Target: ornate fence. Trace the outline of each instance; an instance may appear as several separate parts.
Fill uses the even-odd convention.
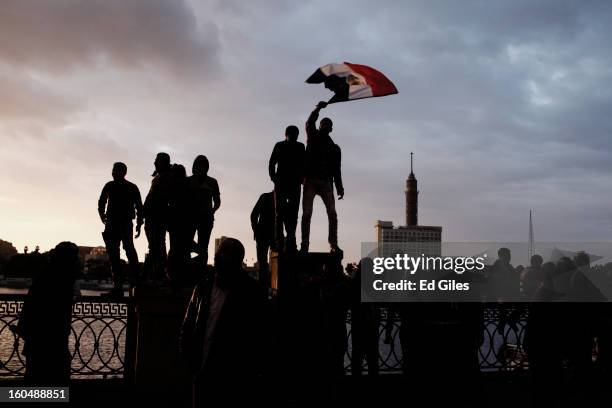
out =
[[[517,314],[512,322],[504,323],[503,317],[512,313],[506,309],[503,313],[498,307],[485,308],[482,324],[483,329],[482,340],[478,352],[480,369],[484,372],[505,371],[519,371],[528,369],[527,357],[524,344],[527,315],[526,309]],[[401,321],[398,315],[394,314],[387,309],[381,308],[379,316],[378,349],[379,353],[378,360],[379,371],[388,373],[401,372],[403,364],[403,356],[400,335]],[[345,369],[349,372],[351,365],[352,342],[351,327],[351,318],[349,313],[347,317],[347,348],[345,356]],[[362,370],[368,369],[365,360],[362,364]]]
[[[128,314],[130,305],[125,302],[107,301],[98,297],[82,297],[73,306],[71,334],[69,338],[69,347],[72,357],[71,365],[73,378],[123,378],[126,354],[126,340],[128,325]],[[1,295],[0,300],[0,378],[20,377],[24,375],[25,369],[25,358],[22,353],[23,341],[14,333],[10,330],[10,326],[17,324],[23,303],[24,296],[18,295]]]
[[[99,297],[83,297],[73,307],[72,328],[69,340],[69,346],[72,357],[72,378],[123,378],[126,358],[126,340],[128,329],[128,317],[131,305],[127,302],[109,301]],[[526,354],[523,349],[526,321],[525,311],[513,324],[500,324],[501,317],[499,308],[490,308],[485,310],[483,340],[479,350],[480,367],[482,371],[512,371],[523,370],[527,368]],[[23,342],[10,330],[10,326],[17,324],[24,297],[20,295],[0,295],[0,378],[9,378],[22,377],[25,371],[25,359],[22,353]],[[399,317],[382,308],[380,312],[379,327],[379,355],[378,359],[379,371],[391,373],[402,371],[402,351],[399,333],[401,325]],[[350,314],[347,318],[347,349],[345,357],[346,369],[350,370],[350,358],[352,349]],[[367,367],[364,361],[363,368]]]

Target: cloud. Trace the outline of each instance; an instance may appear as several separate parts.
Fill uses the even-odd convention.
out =
[[[0,70],[0,119],[5,126],[10,122],[19,121],[23,122],[30,121],[49,121],[57,123],[63,121],[64,117],[78,109],[79,105],[60,93],[54,91],[42,84],[31,78],[26,78],[9,74],[6,70]]]
[[[92,203],[115,158],[128,162],[129,176],[145,194],[150,178],[152,160],[157,149],[168,149],[174,160],[189,166],[196,154],[203,153],[211,159],[211,176],[218,177],[224,201],[216,220],[214,235],[233,235],[244,239],[252,259],[248,212],[259,194],[272,188],[265,169],[271,148],[288,124],[299,124],[303,136],[303,121],[318,100],[330,97],[324,88],[302,83],[321,64],[343,60],[373,65],[387,74],[398,85],[400,95],[329,106],[324,113],[335,121],[333,138],[342,146],[346,199],[338,203],[341,242],[349,260],[358,257],[359,242],[374,239],[373,223],[377,218],[403,222],[404,184],[409,168],[409,151],[415,151],[420,192],[420,222],[444,226],[445,240],[526,240],[528,208],[535,209],[538,239],[605,239],[610,220],[604,203],[612,201],[609,185],[610,173],[612,90],[611,3],[599,0],[583,4],[556,1],[460,2],[403,1],[379,3],[363,1],[266,2],[222,1],[78,1],[34,2],[26,0],[5,2],[0,17],[0,83],[0,102],[12,105],[0,110],[2,135],[39,132],[36,122],[53,123],[44,144],[9,142],[10,165],[0,165],[4,185],[11,187],[3,196],[21,198],[20,191],[42,192],[64,203],[78,190],[71,207],[74,229],[82,223],[82,242],[100,241]],[[325,212],[317,201],[312,232],[313,249],[326,249]],[[10,170],[24,160],[19,151],[30,152],[22,175],[14,176]],[[5,201],[2,208],[18,220],[19,209]],[[68,186],[51,189],[53,179],[69,180]],[[63,209],[55,206],[55,219],[67,218]],[[15,233],[35,235],[15,225]],[[56,164],[45,156],[62,157]],[[67,166],[83,169],[71,174]],[[223,75],[213,76],[221,66]]]
[[[146,0],[123,1],[119,0],[93,0],[89,1],[61,0],[50,2],[41,2],[33,0],[11,0],[3,2],[0,16],[0,57],[3,62],[17,66],[60,74],[75,67],[98,63],[116,65],[126,68],[155,68],[181,75],[192,75],[217,70],[219,47],[216,25],[209,21],[197,21],[191,10],[184,1]]]

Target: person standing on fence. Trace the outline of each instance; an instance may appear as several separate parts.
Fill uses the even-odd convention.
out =
[[[149,192],[145,200],[144,207],[145,232],[147,237],[149,250],[147,264],[149,268],[150,274],[149,278],[159,281],[164,280],[166,276],[166,265],[167,261],[166,242],[166,234],[168,229],[169,207],[169,202],[172,191],[172,176],[170,160],[170,156],[166,153],[161,152],[157,154],[156,158],[154,162],[155,169]]]
[[[257,202],[253,208],[250,216],[251,224],[256,245],[259,281],[262,286],[266,288],[270,287],[270,281],[268,257],[269,250],[274,244],[275,209],[274,196],[274,192],[262,193]]]
[[[275,239],[279,251],[296,252],[296,232],[301,190],[304,174],[304,166],[305,148],[303,144],[297,141],[299,133],[297,126],[291,125],[285,129],[285,140],[279,142],[275,145],[269,161],[269,174],[274,184],[274,189],[276,222]],[[286,242],[283,243],[283,225],[286,231]]]
[[[167,277],[175,287],[195,282],[189,271],[190,252],[192,248],[191,219],[190,214],[192,210],[191,205],[191,194],[185,168],[184,166],[176,163],[172,165],[172,193],[169,202],[169,210],[168,227],[170,246],[168,253]]]
[[[201,260],[201,264],[206,268],[208,261],[208,249],[210,238],[214,223],[214,216],[221,204],[220,192],[218,183],[215,178],[208,176],[209,166],[209,162],[206,156],[202,155],[198,155],[193,162],[192,171],[192,175],[189,179],[189,183],[193,200],[193,205],[191,239],[195,237],[196,231],[198,236],[197,245],[197,251]]]
[[[329,118],[323,118],[320,122],[318,130],[316,124],[320,110],[327,106],[327,102],[319,102],[315,109],[310,115],[306,123],[307,143],[305,161],[305,174],[302,203],[303,209],[301,225],[302,240],[301,247],[301,252],[309,252],[310,228],[314,199],[317,194],[322,198],[328,215],[328,241],[332,252],[341,253],[338,243],[338,220],[335,206],[334,183],[338,196],[338,200],[344,199],[344,191],[341,174],[341,148],[329,137],[333,129],[333,121]]]
[[[48,264],[41,273],[34,277],[22,309],[17,327],[13,329],[25,341],[23,352],[26,358],[26,367],[25,380],[26,384],[36,386],[54,386],[67,385],[70,378],[70,367],[71,357],[68,346],[68,340],[71,330],[74,283],[77,275],[80,271],[77,245],[70,242],[62,242],[50,251]]]
[[[98,201],[98,210],[101,221],[105,224],[105,229],[102,234],[110,262],[113,281],[113,290],[109,293],[114,296],[122,297],[124,279],[123,266],[120,259],[120,244],[122,244],[129,262],[130,272],[129,280],[131,285],[134,285],[139,275],[139,260],[133,241],[133,221],[136,217],[136,238],[140,235],[141,227],[143,223],[143,209],[140,192],[137,186],[125,179],[127,167],[124,163],[118,162],[113,165],[112,174],[113,180],[105,184]]]

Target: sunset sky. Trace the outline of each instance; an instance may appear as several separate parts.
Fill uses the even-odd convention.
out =
[[[138,185],[144,198],[149,188],[155,153],[165,151],[189,169],[196,154],[206,154],[211,162],[210,175],[219,180],[222,200],[212,237],[224,235],[239,238],[246,246],[248,264],[255,260],[255,247],[249,223],[250,210],[260,193],[273,189],[267,174],[267,162],[274,143],[282,139],[285,126],[297,123],[304,139],[303,123],[316,103],[331,96],[323,87],[303,82],[321,64],[346,61],[374,66],[387,74],[399,88],[399,95],[332,105],[323,112],[334,120],[333,139],[342,147],[345,199],[338,203],[340,245],[349,260],[357,260],[361,242],[375,240],[374,225],[377,218],[403,224],[405,180],[409,172],[409,153],[413,150],[420,193],[419,222],[426,225],[442,225],[444,241],[526,241],[529,209],[533,209],[536,240],[601,241],[612,240],[612,162],[610,158],[612,121],[612,2],[513,1],[312,1],[126,1],[122,0],[52,1],[9,0],[1,3],[0,22],[0,238],[13,242],[20,252],[24,245],[46,249],[65,239],[84,245],[102,245],[101,226],[96,209],[97,199],[115,160],[128,164],[127,178]],[[315,201],[311,250],[327,250],[327,221],[322,201]],[[144,235],[136,242],[142,260],[147,244]]]

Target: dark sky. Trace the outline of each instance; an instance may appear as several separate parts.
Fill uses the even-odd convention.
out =
[[[206,154],[211,162],[211,175],[219,179],[223,201],[212,236],[235,236],[246,244],[249,264],[255,256],[248,215],[259,194],[272,188],[265,167],[274,142],[281,140],[287,124],[302,125],[317,101],[330,97],[324,88],[303,82],[319,65],[343,61],[371,65],[385,72],[399,88],[400,95],[333,105],[324,112],[335,121],[333,138],[342,147],[346,198],[338,204],[341,243],[350,261],[358,257],[360,242],[374,240],[374,223],[378,218],[403,223],[404,183],[409,171],[409,151],[415,151],[415,172],[420,184],[420,223],[443,226],[445,241],[526,241],[529,209],[533,209],[536,240],[599,241],[611,239],[612,164],[609,159],[612,101],[612,2],[519,1],[400,1],[396,2],[328,1],[208,2],[99,0],[42,2],[9,0],[3,3],[0,22],[0,238],[45,249],[67,238],[83,245],[102,245],[101,226],[96,213],[96,200],[115,160],[128,163],[128,177],[147,194],[155,152],[164,150],[189,169],[196,154]],[[313,223],[313,249],[326,250],[326,218],[322,202],[317,201]],[[139,247],[142,256],[146,241],[141,237]]]

